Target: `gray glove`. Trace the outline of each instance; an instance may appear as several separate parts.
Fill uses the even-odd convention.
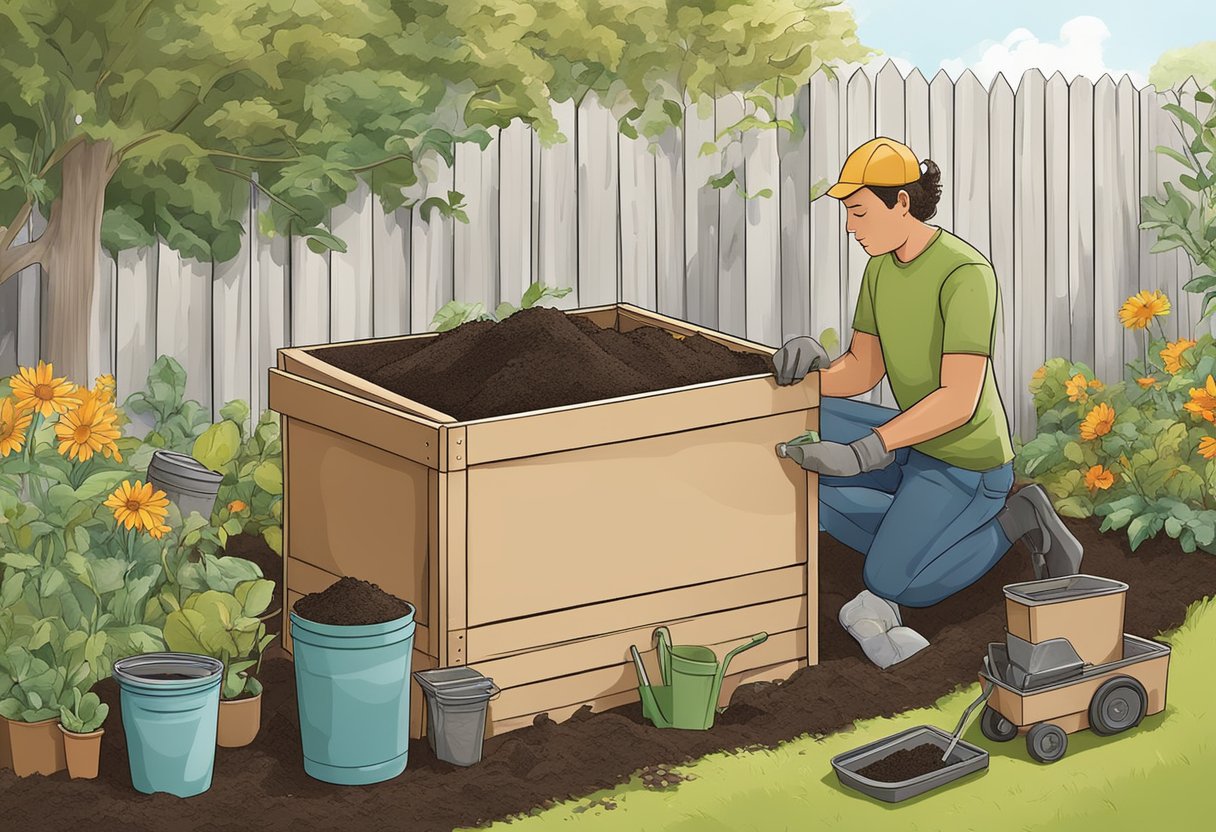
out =
[[[828,367],[830,359],[826,351],[820,343],[810,336],[800,336],[787,341],[772,357],[777,383],[781,385],[789,385],[802,381],[809,372]]]
[[[895,453],[885,449],[878,434],[872,431],[863,438],[848,444],[824,441],[802,445],[789,445],[784,443],[777,445],[777,456],[792,459],[806,470],[829,476],[847,477],[886,467],[894,461]]]

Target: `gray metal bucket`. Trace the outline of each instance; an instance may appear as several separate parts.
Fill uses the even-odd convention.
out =
[[[206,519],[210,520],[223,475],[210,469],[191,456],[166,450],[159,450],[154,452],[148,468],[147,476],[153,487],[164,491],[168,499],[177,505],[183,516],[187,516],[195,510]]]
[[[439,759],[457,766],[472,766],[481,760],[488,704],[500,691],[492,680],[469,668],[442,668],[426,671],[418,671],[413,674],[426,695],[428,719],[427,732],[428,743]]]

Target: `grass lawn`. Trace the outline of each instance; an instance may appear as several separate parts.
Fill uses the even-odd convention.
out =
[[[914,710],[894,718],[863,721],[852,730],[819,739],[804,737],[770,751],[712,755],[675,771],[697,778],[661,792],[644,789],[636,777],[630,783],[511,822],[509,829],[530,832],[571,828],[693,832],[797,829],[868,830],[888,828],[911,832],[1077,829],[1125,830],[1206,828],[1212,817],[1205,795],[1216,779],[1216,599],[1193,604],[1182,627],[1170,634],[1171,655],[1167,708],[1124,735],[1104,739],[1087,731],[1070,735],[1067,755],[1059,762],[1045,766],[1029,759],[1022,738],[1003,744],[988,741],[979,732],[977,711],[964,737],[991,752],[989,770],[900,804],[885,804],[841,787],[828,761],[837,754],[915,725],[932,724],[951,731],[966,705],[980,692],[978,684],[941,698],[934,708]]]

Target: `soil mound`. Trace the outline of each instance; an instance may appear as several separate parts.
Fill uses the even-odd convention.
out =
[[[379,624],[401,618],[413,611],[410,604],[381,590],[377,585],[349,577],[343,577],[324,591],[305,595],[295,602],[293,610],[301,618],[321,624],[345,626]]]

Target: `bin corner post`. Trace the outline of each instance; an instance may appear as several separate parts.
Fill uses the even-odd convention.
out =
[[[817,665],[819,656],[818,632],[819,592],[819,524],[818,473],[807,471],[806,476],[806,575],[805,579],[806,599],[806,661],[808,666]],[[808,413],[807,425],[809,430],[819,431],[820,415],[818,404],[818,391],[816,388],[815,405]]]
[[[291,640],[289,587],[290,519],[289,509],[290,479],[289,432],[292,418],[276,410],[279,415],[282,477],[281,516],[282,531],[281,538],[281,578],[280,591],[282,607],[281,614],[281,626],[279,644],[289,656],[294,656]]]
[[[463,426],[449,427],[439,427],[438,470],[432,472],[431,483],[436,487],[435,540],[434,576],[432,589],[435,626],[432,632],[433,649],[440,667],[464,665],[466,661],[465,637],[467,629],[467,507],[467,431]]]

